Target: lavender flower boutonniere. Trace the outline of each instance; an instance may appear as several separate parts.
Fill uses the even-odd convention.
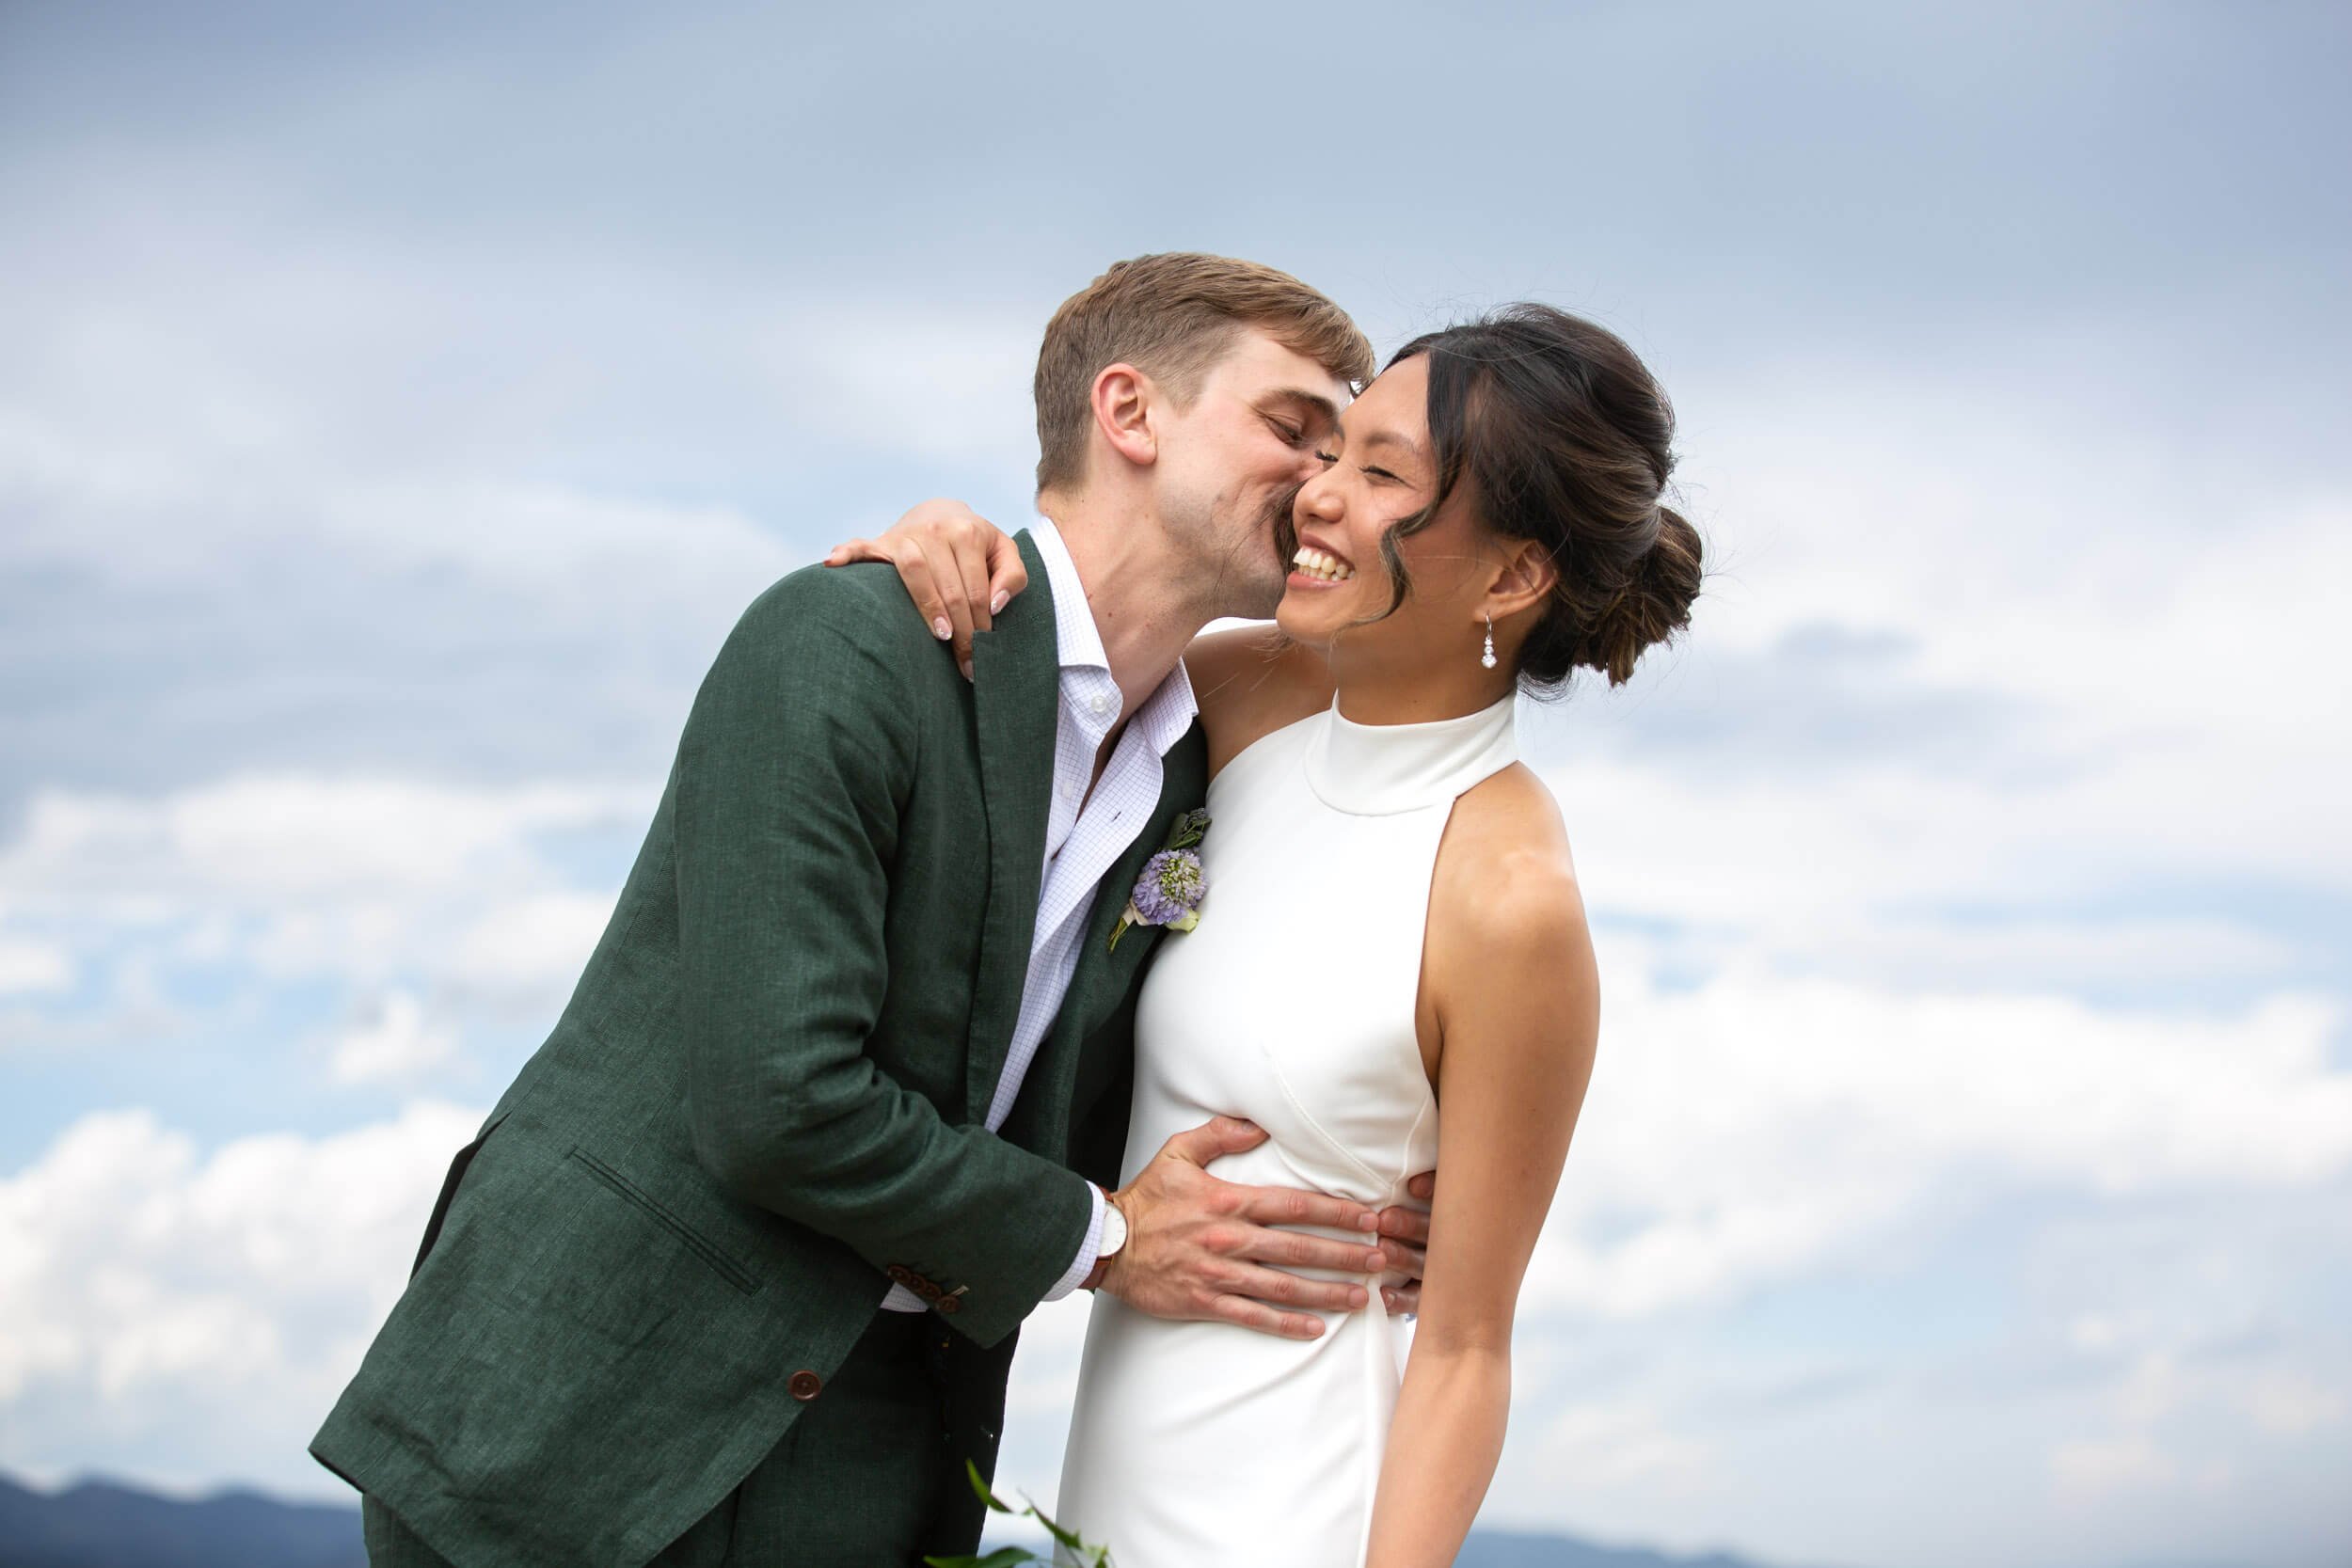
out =
[[[1165,927],[1177,932],[1189,931],[1199,926],[1199,909],[1206,891],[1201,863],[1196,848],[1204,836],[1211,819],[1205,810],[1193,810],[1175,818],[1166,847],[1150,857],[1137,879],[1127,906],[1113,931],[1106,950],[1114,951],[1120,939],[1133,925]]]

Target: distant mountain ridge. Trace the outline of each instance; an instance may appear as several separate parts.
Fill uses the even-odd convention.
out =
[[[103,1481],[86,1481],[57,1493],[41,1493],[0,1477],[0,1568],[367,1568],[357,1508],[348,1506],[292,1504],[244,1490],[230,1490],[198,1501],[181,1501]]]
[[[347,1505],[286,1503],[251,1491],[231,1490],[197,1501],[177,1500],[110,1481],[86,1481],[56,1493],[42,1493],[0,1476],[0,1568],[367,1568],[358,1509]],[[1762,1568],[1753,1560],[1719,1553],[1682,1558],[1638,1548],[1605,1547],[1567,1537],[1475,1531],[1457,1560],[1456,1568]]]

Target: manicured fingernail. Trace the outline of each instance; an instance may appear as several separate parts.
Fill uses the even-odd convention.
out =
[[[991,603],[991,613],[993,614],[1001,611],[1009,601],[1010,595],[1004,591],[1000,590],[993,596]]]
[[[952,635],[952,626],[946,617],[937,617],[932,623],[932,629],[937,640],[947,641]]]
[[[969,682],[973,680],[973,665],[969,659],[959,660],[959,667],[963,677]]]

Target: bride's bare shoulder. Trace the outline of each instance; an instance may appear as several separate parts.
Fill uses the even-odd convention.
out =
[[[1529,927],[1554,932],[1582,925],[1581,894],[1565,827],[1558,803],[1539,776],[1523,762],[1514,762],[1464,793],[1457,800],[1442,837],[1432,886],[1433,936],[1436,911],[1448,909],[1472,927]]]
[[[1234,628],[1196,638],[1186,650],[1185,662],[1209,744],[1209,769],[1212,777],[1243,749],[1269,733],[1327,707],[1332,700],[1331,677],[1320,653],[1286,639],[1271,626]]]

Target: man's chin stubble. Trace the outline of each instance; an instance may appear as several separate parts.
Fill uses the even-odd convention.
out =
[[[1295,501],[1302,486],[1294,485],[1270,499],[1261,512],[1258,526],[1251,533],[1251,546],[1265,550],[1259,572],[1235,571],[1234,599],[1249,601],[1224,612],[1236,617],[1256,620],[1271,619],[1285,591],[1289,564],[1298,546],[1294,516]]]
[[[1297,548],[1291,516],[1298,487],[1294,486],[1268,500],[1259,511],[1254,526],[1211,565],[1203,562],[1204,578],[1199,596],[1191,600],[1211,619],[1270,620],[1285,590],[1289,560]]]

